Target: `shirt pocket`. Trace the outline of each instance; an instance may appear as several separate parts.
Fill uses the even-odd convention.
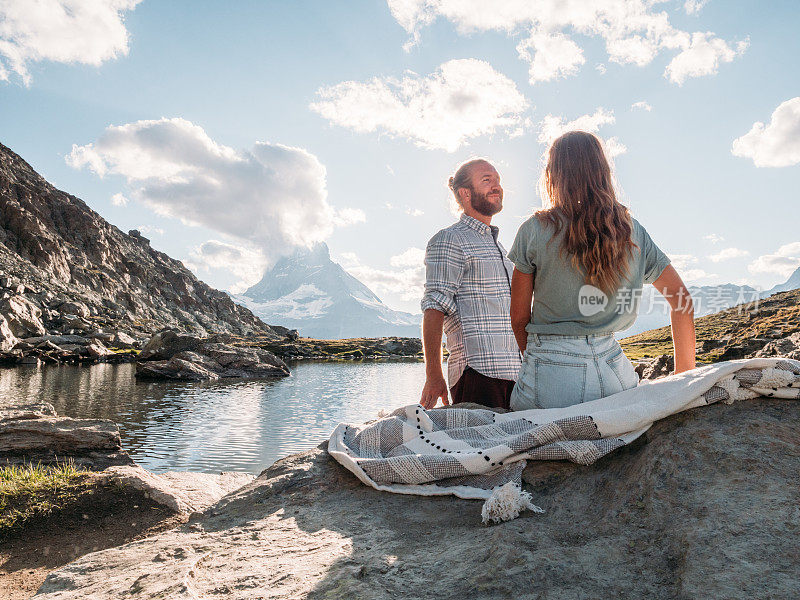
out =
[[[540,408],[560,408],[581,403],[585,401],[587,367],[585,362],[569,362],[565,360],[553,360],[536,357],[534,361],[534,404]]]

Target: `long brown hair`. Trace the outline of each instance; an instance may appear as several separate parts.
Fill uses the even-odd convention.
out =
[[[585,270],[587,282],[608,294],[616,291],[629,268],[629,259],[635,246],[631,239],[632,220],[628,209],[617,200],[609,164],[599,139],[590,133],[572,130],[553,141],[548,153],[548,160],[542,179],[543,197],[549,199],[550,207],[536,212],[535,216],[543,224],[551,224],[557,233],[565,226],[565,232],[561,249],[569,255],[574,268]]]

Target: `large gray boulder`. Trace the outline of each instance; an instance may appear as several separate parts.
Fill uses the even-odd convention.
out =
[[[235,472],[207,473],[176,471],[153,473],[137,465],[111,466],[99,474],[100,479],[142,491],[147,497],[176,512],[189,514],[203,510],[214,504],[227,494],[251,482],[254,478],[253,474]]]
[[[138,360],[142,361],[155,360],[167,360],[179,352],[183,351],[196,349],[203,341],[201,337],[185,334],[178,331],[168,329],[156,333],[147,341],[139,353]]]
[[[0,313],[0,351],[11,350],[19,341],[12,331],[6,318]]]
[[[8,404],[2,402],[7,399],[0,398],[0,465],[12,464],[53,463],[71,460],[77,465],[89,468],[105,468],[111,465],[129,465],[134,462],[121,447],[119,429],[113,421],[100,419],[76,419],[58,416],[50,403]]]
[[[14,294],[0,301],[0,314],[4,315],[10,329],[14,336],[22,338],[30,336],[42,335],[47,332],[41,320],[42,314],[41,309],[23,295]]]
[[[37,599],[254,598],[657,598],[796,599],[800,594],[798,535],[800,531],[800,429],[800,401],[761,399],[698,408],[660,421],[638,441],[587,467],[564,463],[534,463],[524,475],[535,502],[547,511],[543,514],[525,513],[518,519],[487,528],[480,524],[481,503],[449,497],[421,497],[389,494],[366,487],[319,448],[281,460],[256,479],[178,529],[116,548],[90,554],[52,573],[38,592]]]
[[[78,453],[95,452],[118,452],[121,448],[118,428],[113,421],[102,419],[75,419],[67,417],[41,417],[39,418],[23,418],[5,419],[0,422],[0,454],[17,454],[34,455],[42,453],[50,453],[62,456]]]
[[[136,369],[136,376],[140,378],[155,379],[198,380],[238,377],[263,377],[286,376],[290,372],[288,366],[271,352],[260,348],[230,345],[218,341],[229,337],[219,335],[206,338],[197,337],[171,330],[157,333],[147,342],[137,358]]]

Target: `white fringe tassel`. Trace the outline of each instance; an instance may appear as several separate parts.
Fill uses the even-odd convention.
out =
[[[527,509],[537,513],[544,513],[545,511],[533,503],[531,494],[522,490],[519,484],[512,481],[494,489],[491,495],[484,503],[481,513],[484,525],[490,522],[499,523],[517,518],[522,511]]]

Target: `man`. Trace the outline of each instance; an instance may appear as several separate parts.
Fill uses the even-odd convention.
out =
[[[510,317],[510,279],[514,268],[497,239],[499,228],[491,225],[491,218],[502,209],[503,192],[497,170],[485,159],[476,159],[461,165],[448,184],[463,211],[459,221],[434,235],[428,243],[425,256],[426,272],[425,292],[421,304],[423,315],[422,335],[426,370],[426,380],[420,402],[424,408],[433,408],[439,399],[448,404],[448,389],[442,373],[441,341],[443,330],[447,337],[448,361],[448,380],[453,403],[470,402],[508,409],[511,394],[521,363],[521,356],[512,331]]]

